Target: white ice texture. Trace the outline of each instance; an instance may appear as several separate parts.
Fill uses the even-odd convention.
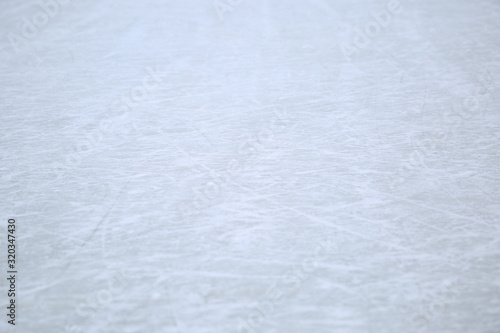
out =
[[[0,2],[0,150],[1,154],[0,213],[0,331],[21,333],[250,332],[283,333],[447,332],[500,333],[500,91],[500,2],[496,0],[274,0],[146,0],[142,1],[4,0]],[[7,219],[17,219],[17,326],[7,324]]]

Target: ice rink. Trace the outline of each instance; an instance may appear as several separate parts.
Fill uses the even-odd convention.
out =
[[[101,1],[51,0],[35,1],[4,0],[0,2],[0,196],[0,331],[22,333],[216,333],[228,332],[303,333],[400,333],[405,332],[500,333],[500,2],[496,0],[330,0],[189,0]],[[16,325],[8,324],[7,224],[8,219],[16,219]]]

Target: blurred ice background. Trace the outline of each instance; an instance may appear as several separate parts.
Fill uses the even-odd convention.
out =
[[[2,249],[6,249],[6,219],[16,218],[19,249],[18,315],[16,328],[6,323],[6,278],[1,278],[1,332],[197,332],[485,332],[500,333],[500,136],[499,62],[500,3],[494,0],[410,1],[246,0],[44,1],[0,1],[0,116]]]

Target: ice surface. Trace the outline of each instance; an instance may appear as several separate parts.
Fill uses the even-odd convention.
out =
[[[6,253],[7,218],[18,220],[18,315],[16,328],[6,323],[6,257],[0,274],[1,332],[122,332],[322,332],[500,332],[500,136],[500,67],[500,4],[497,0],[349,1],[306,0],[68,1],[48,8],[45,17],[37,1],[0,1],[1,203],[1,252]]]

